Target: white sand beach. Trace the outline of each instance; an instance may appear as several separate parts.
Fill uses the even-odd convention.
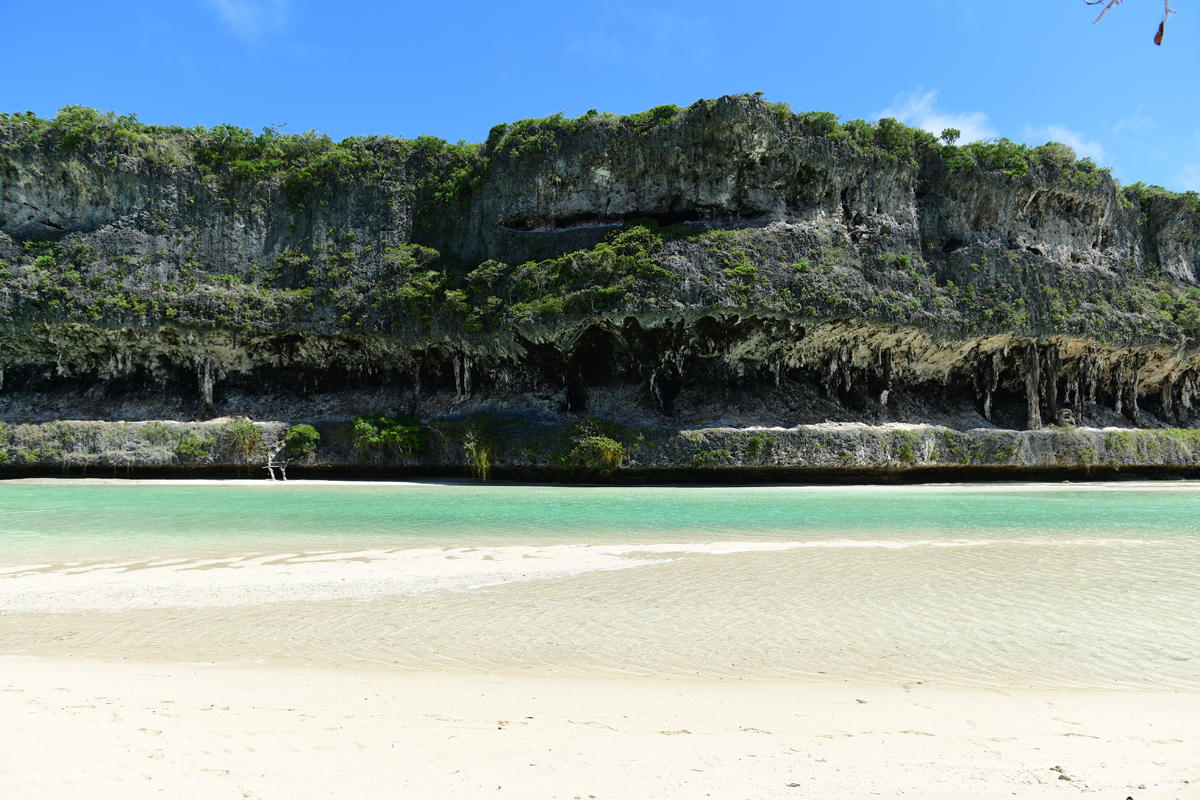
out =
[[[63,512],[9,504],[11,543],[0,577],[0,798],[381,798],[502,797],[601,800],[605,798],[1004,798],[1017,797],[1200,798],[1200,694],[1195,647],[1195,538],[1166,529],[1105,526],[1048,532],[999,526],[849,531],[823,523],[793,536],[684,540],[634,527],[607,543],[508,538],[486,546],[447,534],[392,533],[393,546],[329,550],[316,515],[305,532],[259,499],[273,492],[221,496],[244,505],[235,535],[208,521],[207,496],[163,493],[132,514],[132,486],[104,496],[93,493]],[[320,498],[346,514],[372,502],[392,511],[405,495],[394,488],[332,488]],[[1193,492],[1170,494],[1156,488],[1141,510],[1184,519]],[[1020,510],[990,487],[966,502],[1008,524]],[[1096,498],[1045,494],[1040,513],[1073,519]],[[906,494],[806,493],[835,507],[905,498]],[[275,519],[276,538],[240,539],[261,519]],[[205,523],[164,514],[189,501]],[[124,518],[151,532],[141,539],[121,539]],[[355,531],[389,522],[367,515]],[[634,509],[649,515],[659,494]],[[749,515],[758,507],[748,500],[734,510]],[[478,504],[474,489],[454,502]],[[355,543],[383,542],[355,532]]]
[[[199,665],[6,656],[0,658],[0,796],[7,798],[389,798],[481,797],[556,798],[862,798],[903,795],[930,798],[1073,797],[1200,798],[1200,695],[1177,692],[994,690],[894,684],[597,679],[511,674],[480,675]]]

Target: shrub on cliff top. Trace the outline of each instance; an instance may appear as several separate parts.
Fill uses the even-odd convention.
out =
[[[1123,193],[1137,202],[1144,213],[1148,213],[1154,197],[1173,198],[1181,198],[1185,200],[1195,213],[1200,214],[1200,193],[1193,191],[1189,191],[1181,193],[1174,192],[1157,185],[1148,185],[1142,182],[1137,182],[1124,188]]]
[[[801,123],[807,126],[817,133],[832,138],[839,138],[834,135],[842,131],[838,116],[832,112],[822,111],[801,113],[797,116]]]
[[[65,106],[49,121],[31,114],[0,115],[0,141],[13,148],[28,145],[84,153],[124,153],[155,163],[194,167],[223,181],[282,179],[287,200],[294,207],[300,207],[307,193],[327,180],[378,164],[381,153],[397,161],[407,152],[409,142],[391,137],[350,137],[338,142],[316,131],[288,135],[272,125],[261,132],[222,123],[211,128],[149,125],[138,121],[136,115],[120,115],[83,106]]]
[[[407,140],[387,136],[351,137],[338,142],[314,130],[290,135],[270,126],[260,133],[224,123],[211,128],[146,125],[132,115],[119,115],[82,106],[66,106],[51,120],[40,119],[32,113],[0,114],[0,141],[7,146],[33,145],[82,152],[121,151],[153,162],[198,167],[201,171],[228,181],[281,178],[289,204],[299,208],[310,191],[331,179],[374,168],[378,174],[389,163],[398,163],[413,151],[423,154],[432,170],[429,179],[431,202],[445,205],[463,199],[490,174],[490,157],[504,151],[517,163],[557,147],[559,136],[596,126],[615,128],[626,126],[641,133],[707,112],[717,101],[702,100],[685,109],[669,104],[626,116],[592,111],[573,119],[562,113],[496,125],[483,145],[461,142],[453,146],[434,136]],[[887,117],[874,123],[856,119],[843,124],[830,112],[793,113],[787,104],[756,100],[782,126],[798,124],[812,133],[912,163],[921,147],[937,147],[937,136]],[[1035,165],[1067,170],[1070,181],[1087,183],[1096,166],[1085,159],[1075,163],[1072,150],[1055,142],[1035,148],[1003,139],[959,146],[949,139],[941,152],[953,171],[962,171],[978,165],[1020,177]],[[1070,165],[1061,159],[1070,152]]]
[[[671,123],[677,119],[684,110],[677,105],[669,104],[658,106],[643,112],[628,115],[624,118],[636,129],[643,133],[655,127]]]
[[[904,161],[915,163],[918,149],[935,147],[937,140],[934,135],[921,129],[910,127],[892,118],[882,118],[876,123],[872,144]]]
[[[1075,185],[1096,186],[1101,172],[1108,173],[1110,168],[1100,168],[1089,158],[1078,159],[1074,149],[1062,143],[1052,142],[1033,147],[1004,138],[969,143],[961,146],[949,144],[941,146],[941,154],[952,172],[963,172],[977,166],[985,170],[1000,171],[1011,177],[1019,178],[1035,172],[1048,179],[1060,179]]]
[[[854,149],[862,151],[880,151],[894,158],[911,164],[915,164],[919,149],[935,147],[938,139],[932,134],[922,129],[908,126],[893,118],[884,118],[875,123],[862,120],[852,120],[840,124],[838,117],[830,112],[806,112],[794,116],[799,123],[812,134],[823,136],[835,142],[842,141],[848,142]]]

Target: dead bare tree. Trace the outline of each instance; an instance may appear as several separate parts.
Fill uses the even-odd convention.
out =
[[[283,482],[287,481],[286,470],[289,459],[279,458],[281,452],[286,449],[286,442],[281,439],[272,450],[268,452],[266,463],[264,468],[268,473],[269,480],[275,480],[274,468],[279,468]]]
[[[1164,0],[1164,14],[1153,41],[1157,45],[1161,45],[1164,33],[1165,24],[1170,14],[1178,12],[1169,8],[1169,0]],[[1083,0],[1089,5],[1104,5],[1103,9],[1093,24],[1098,23],[1108,11],[1115,6],[1121,4],[1124,0]]]

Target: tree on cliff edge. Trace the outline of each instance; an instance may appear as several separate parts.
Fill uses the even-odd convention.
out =
[[[1159,25],[1154,39],[1155,45],[1161,45],[1164,33],[1165,23],[1171,13],[1177,13],[1169,7],[1169,0],[1164,0],[1164,12],[1162,20]],[[1109,9],[1123,2],[1123,0],[1083,0],[1089,5],[1097,5],[1104,4],[1104,8],[1093,24],[1098,23]]]

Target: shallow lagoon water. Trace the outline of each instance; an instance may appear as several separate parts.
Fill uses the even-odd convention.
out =
[[[119,573],[91,568],[116,563],[150,599],[120,612],[35,613],[27,604],[0,622],[0,652],[317,663],[366,663],[383,667],[784,679],[919,680],[972,685],[1200,688],[1200,486],[1195,484],[995,485],[896,487],[578,487],[489,484],[102,484],[0,484],[0,610],[34,582],[55,579],[58,594],[100,590]],[[242,594],[245,600],[182,602],[163,593],[185,574],[199,587],[231,575],[266,592]],[[299,574],[294,561],[249,556],[320,553],[333,570],[305,583],[307,595],[270,594],[280,573]],[[389,580],[392,571],[461,566],[472,557],[482,577],[435,585]],[[371,561],[371,582],[355,577]],[[513,572],[534,561],[542,572]]]
[[[1200,535],[1200,484],[966,485],[899,487],[581,487],[497,484],[279,483],[188,484],[0,483],[0,565],[34,561],[311,550],[568,543],[643,544],[648,542],[870,540],[905,542],[918,540],[963,541],[1026,538],[1046,543],[1071,539],[1159,541]]]

